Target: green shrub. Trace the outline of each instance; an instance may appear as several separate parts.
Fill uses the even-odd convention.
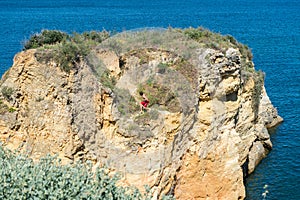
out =
[[[4,86],[1,91],[2,94],[5,99],[9,101],[12,99],[12,95],[14,91],[13,88],[12,88],[5,86]]]
[[[77,63],[83,58],[89,54],[92,48],[96,46],[109,37],[109,32],[105,31],[100,32],[94,31],[89,32],[85,32],[82,34],[74,33],[71,35],[58,31],[52,30],[43,30],[41,33],[33,35],[24,45],[24,50],[34,48],[39,48],[35,54],[36,57],[39,62],[41,61],[48,62],[52,60],[58,63],[58,64],[63,71],[69,72],[73,67]],[[53,45],[51,46],[45,46],[47,45]],[[40,49],[39,47],[44,47]]]
[[[62,42],[65,39],[69,37],[68,34],[65,33],[60,31],[54,30],[44,30],[40,33],[32,35],[29,40],[25,42],[24,46],[24,50],[41,47],[42,46],[46,44],[52,45],[58,43]]]
[[[81,58],[82,58],[88,55],[90,51],[90,49],[88,45],[84,43],[84,41],[83,40],[79,40],[75,42],[71,40],[72,41],[64,41],[59,47],[58,51],[54,57],[55,60],[59,63],[60,67],[63,71],[69,72],[75,64],[79,62]]]
[[[135,188],[123,187],[117,186],[118,176],[109,176],[105,168],[101,168],[92,173],[91,164],[85,164],[79,163],[72,165],[61,165],[58,159],[48,156],[35,163],[30,159],[24,156],[16,154],[4,149],[0,146],[0,199],[58,199],[105,199],[109,200],[134,199],[149,199],[151,198],[149,194],[142,194]]]

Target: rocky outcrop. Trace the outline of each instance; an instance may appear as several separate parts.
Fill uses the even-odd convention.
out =
[[[87,57],[76,63],[70,72],[63,72],[56,61],[38,62],[35,55],[39,50],[28,50],[15,55],[13,67],[2,77],[1,92],[0,137],[2,144],[12,149],[18,148],[24,153],[29,154],[32,158],[37,159],[49,153],[58,155],[65,164],[78,160],[93,160],[97,166],[103,165],[122,174],[121,184],[132,184],[142,189],[145,184],[150,185],[155,200],[165,194],[172,194],[178,199],[242,199],[246,196],[243,181],[245,176],[253,171],[256,166],[272,147],[267,128],[272,127],[282,121],[269,99],[264,88],[262,79],[253,67],[253,63],[241,53],[240,49],[234,46],[229,46],[218,50],[206,47],[180,33],[167,31],[158,32],[124,33],[108,39],[90,53]],[[150,98],[150,112],[139,113],[139,90],[144,91]]]

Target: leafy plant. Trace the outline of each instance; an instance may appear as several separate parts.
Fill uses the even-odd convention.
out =
[[[110,176],[107,169],[103,168],[98,168],[94,173],[92,170],[92,165],[88,163],[79,163],[72,165],[61,165],[59,160],[54,157],[48,156],[39,160],[39,162],[35,163],[27,157],[7,150],[0,146],[0,199],[83,199],[89,199],[126,200],[135,199],[139,200],[144,199],[151,199],[151,196],[149,192],[144,194],[134,187],[125,187],[117,186],[117,182],[119,179],[118,175]]]

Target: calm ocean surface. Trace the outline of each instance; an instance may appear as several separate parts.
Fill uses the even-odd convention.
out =
[[[269,96],[274,105],[285,120],[271,135],[274,148],[267,158],[263,160],[256,170],[247,180],[247,200],[254,200],[263,199],[264,186],[268,185],[268,193],[266,199],[279,200],[300,200],[300,130],[299,119],[300,113],[300,0],[294,0],[194,0],[122,0],[97,1],[89,0],[0,0],[0,75],[12,65],[13,56],[22,49],[22,44],[31,34],[39,32],[43,29],[52,29],[61,30],[69,33],[93,30],[102,30],[119,31],[145,27],[195,27],[202,26],[219,33],[232,35],[239,41],[248,45],[253,51],[256,68],[266,72],[265,84]]]

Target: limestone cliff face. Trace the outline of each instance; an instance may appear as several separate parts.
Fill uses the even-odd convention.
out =
[[[165,194],[174,194],[177,199],[243,199],[245,195],[243,180],[246,175],[254,170],[256,166],[272,147],[267,128],[272,127],[282,121],[266,94],[261,77],[253,68],[253,63],[242,56],[238,48],[231,47],[215,50],[177,34],[159,33],[155,42],[152,36],[147,43],[133,43],[131,36],[119,35],[109,39],[93,50],[86,58],[82,58],[69,73],[60,70],[56,61],[38,62],[36,58],[37,50],[28,50],[15,55],[13,67],[2,77],[1,92],[0,137],[2,144],[12,149],[18,148],[36,160],[48,153],[57,154],[66,163],[81,159],[89,159],[94,161],[96,165],[105,165],[112,170],[117,171],[123,175],[122,184],[133,184],[140,188],[147,184],[151,187],[154,197],[158,198]],[[143,90],[150,99],[150,111],[139,113],[139,90]],[[120,48],[114,49],[116,40]],[[247,62],[249,68],[243,66]]]

